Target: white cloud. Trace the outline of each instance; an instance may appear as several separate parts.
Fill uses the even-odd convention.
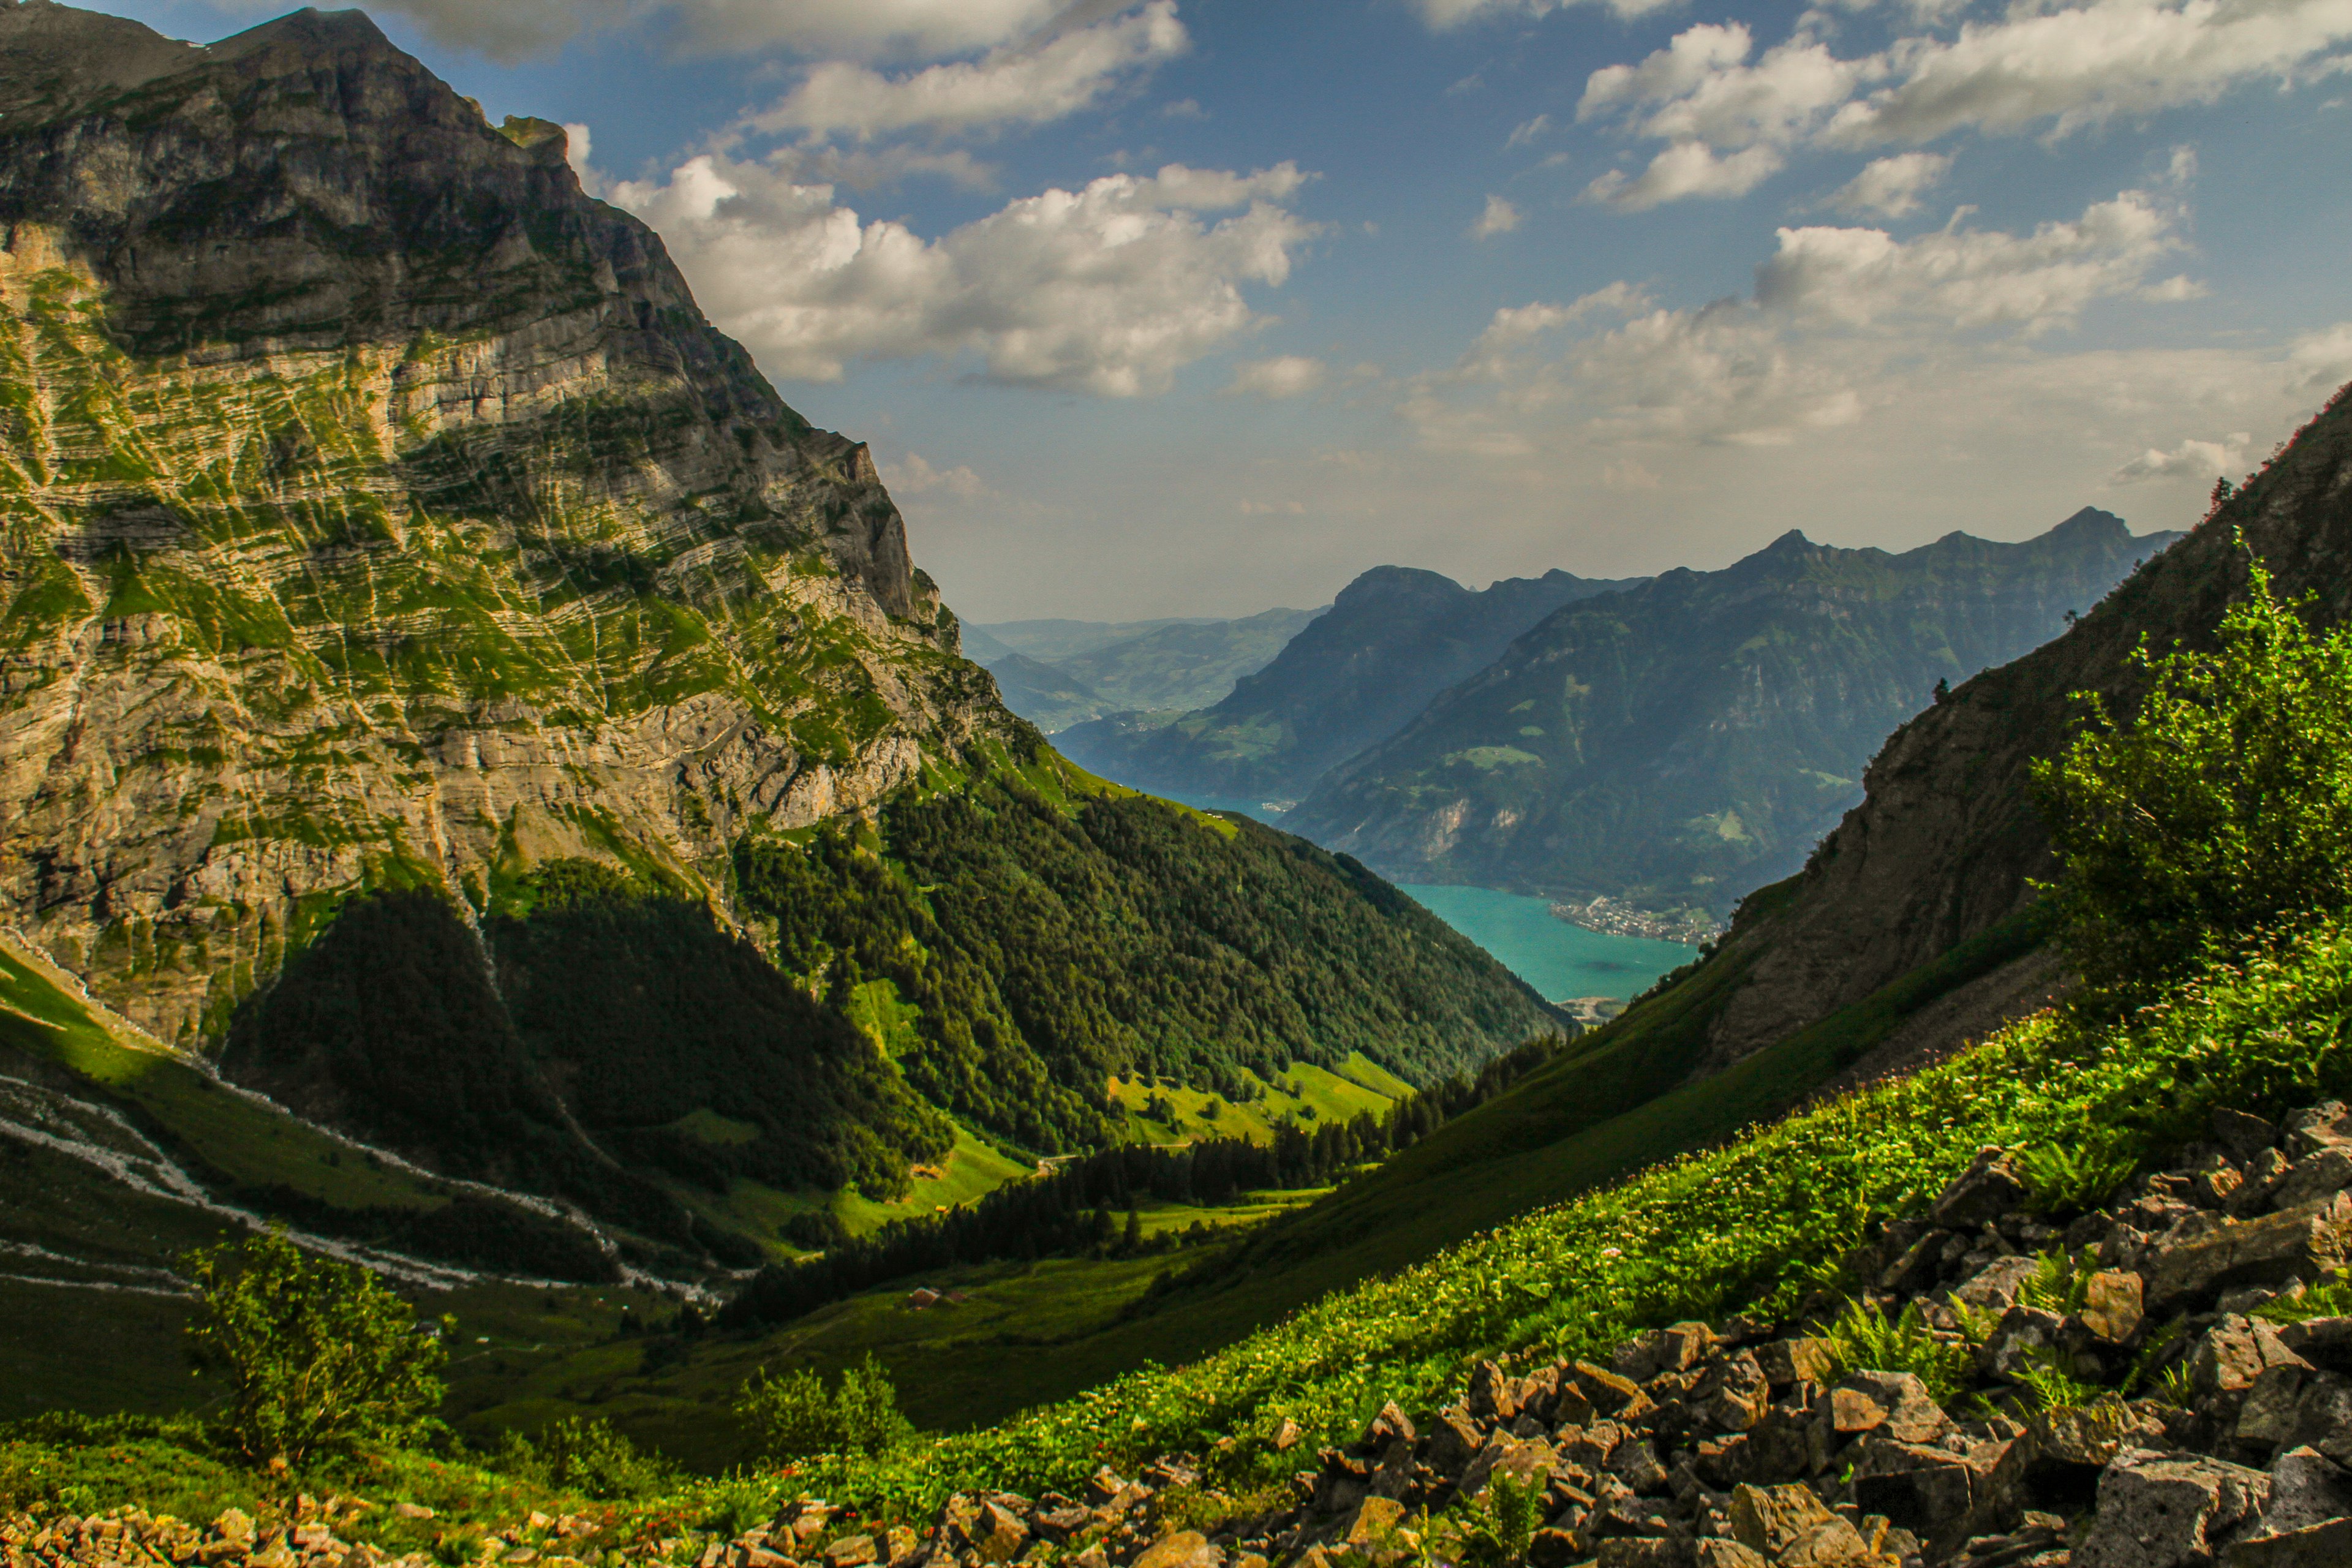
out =
[[[958,499],[971,500],[987,493],[987,488],[975,470],[963,464],[941,470],[918,453],[908,452],[901,461],[879,464],[880,473],[887,488],[904,497],[942,491]]]
[[[2076,221],[2043,223],[2027,236],[1954,226],[1903,243],[1879,229],[1820,226],[1780,229],[1778,252],[1757,269],[1756,303],[1805,318],[1857,325],[1905,316],[1964,329],[2015,325],[2031,337],[2071,323],[2095,300],[2133,297],[2176,301],[2190,293],[2169,279],[2151,285],[2147,276],[2165,258],[2180,249],[2184,213],[2176,205],[2140,191],[2126,191],[2111,201],[2094,205]]]
[[[1950,155],[1913,152],[1875,159],[1830,197],[1830,205],[1843,211],[1902,218],[1918,210],[1924,193],[1940,182],[1954,163]]]
[[[1638,178],[1615,171],[1590,187],[1591,197],[1633,208],[1685,197],[1742,195],[1800,148],[1860,148],[1930,141],[1960,130],[2011,133],[2045,125],[2053,139],[2121,117],[2216,100],[2230,89],[2264,80],[2283,84],[2352,67],[2352,0],[2094,0],[2074,6],[2022,0],[1998,21],[1964,23],[1951,38],[1916,33],[1872,54],[1842,59],[1812,32],[1810,14],[1793,36],[1752,60],[1753,37],[1741,23],[1694,25],[1641,61],[1591,72],[1578,108],[1579,121],[1611,120],[1636,137],[1667,143]],[[1841,195],[1853,208],[1901,215],[1870,197],[1913,201],[1927,182],[1873,190],[1866,174]],[[1883,169],[1882,175],[1924,174],[1923,163]]]
[[[1516,127],[1507,138],[1505,145],[1507,151],[1528,144],[1549,131],[1553,125],[1549,113],[1540,113]]]
[[[1110,175],[1074,191],[1049,189],[930,240],[893,221],[863,222],[827,185],[796,183],[788,156],[762,164],[710,153],[687,162],[663,181],[614,184],[607,197],[646,218],[662,235],[711,319],[750,346],[770,373],[787,379],[838,380],[850,360],[930,358],[976,365],[989,380],[1121,395],[1158,393],[1178,370],[1261,321],[1242,293],[1244,283],[1280,286],[1315,228],[1285,205],[1308,178],[1288,163],[1246,174],[1169,164],[1153,176]]]
[[[1322,361],[1307,357],[1290,355],[1239,363],[1224,393],[1231,395],[1252,395],[1273,400],[1304,395],[1323,386],[1328,369]]]
[[[1595,179],[1585,188],[1584,198],[1631,211],[1645,210],[1664,203],[1692,196],[1734,196],[1742,195],[1782,168],[1784,158],[1770,147],[1749,147],[1721,159],[1704,144],[1680,142],[1656,155],[1639,176],[1631,178],[1614,169]]]
[[[2109,479],[2109,484],[2123,486],[2158,479],[2184,478],[2200,480],[2237,473],[2244,465],[2252,434],[2241,431],[2220,441],[2184,439],[2169,451],[2153,447],[2116,469]]]
[[[2300,337],[2291,345],[2288,359],[2296,373],[2296,386],[2301,390],[2331,391],[2352,379],[2352,321],[2347,321]]]
[[[1480,216],[1473,222],[1467,233],[1471,238],[1483,240],[1517,230],[1522,223],[1522,214],[1513,204],[1498,195],[1489,195]]]
[[[2067,222],[2046,223],[2023,235],[1953,226],[1903,242],[1874,227],[1783,227],[1774,254],[1758,268],[1754,296],[1680,309],[1656,308],[1641,290],[1621,282],[1567,305],[1538,303],[1500,310],[1454,368],[1407,384],[1402,408],[1428,443],[1503,456],[1531,454],[1573,431],[1597,443],[1632,439],[1775,446],[1855,422],[1904,392],[1939,356],[1999,356],[2071,323],[2095,300],[2149,300],[2152,276],[2179,247],[2187,215],[2168,198],[2129,190]],[[1550,335],[1611,315],[1622,322],[1554,345]],[[2014,340],[2006,346],[1982,341],[1988,331]]]
[[[906,131],[968,132],[999,126],[1045,123],[1093,107],[1124,79],[1182,53],[1190,45],[1173,0],[1151,0],[1141,10],[1093,26],[1072,29],[1041,43],[994,49],[978,59],[930,66],[911,73],[886,75],[866,66],[839,60],[814,65],[784,100],[749,121],[761,131],[800,131],[821,136],[845,133],[863,139]]]

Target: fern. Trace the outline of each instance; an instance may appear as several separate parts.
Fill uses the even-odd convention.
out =
[[[1862,1370],[1910,1373],[1919,1376],[1937,1403],[1945,1404],[1957,1397],[1967,1384],[1974,1359],[1968,1346],[1936,1338],[1915,1302],[1892,1320],[1867,1301],[1855,1300],[1824,1332],[1839,1373]]]
[[[2074,1147],[2047,1144],[2026,1149],[2011,1159],[2026,1186],[2026,1205],[2030,1211],[2043,1216],[2082,1212],[2095,1206],[2131,1177],[2137,1166],[2138,1153],[2123,1139],[2111,1135],[2089,1135]]]

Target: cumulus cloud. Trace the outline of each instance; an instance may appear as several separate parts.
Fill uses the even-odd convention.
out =
[[[1471,238],[1483,240],[1517,230],[1522,223],[1522,214],[1515,205],[1500,196],[1489,195],[1480,216],[1471,224],[1468,233]]]
[[[1538,303],[1501,310],[1453,368],[1408,385],[1402,407],[1429,442],[1500,455],[1530,453],[1568,427],[1595,438],[1773,445],[1854,422],[1937,354],[1983,353],[1982,333],[2027,342],[2069,325],[2095,300],[2161,298],[2157,274],[2180,247],[2187,214],[2163,195],[2128,190],[2069,221],[2046,223],[2025,234],[1952,226],[1906,241],[1873,227],[1783,227],[1773,254],[1757,268],[1753,296],[1677,309],[1657,308],[1642,290],[1621,282],[1567,305]]]
[[[2185,478],[2200,480],[2222,477],[2239,470],[2244,465],[2252,434],[2241,431],[2220,441],[2185,439],[2170,450],[2152,448],[2116,469],[2109,479],[2111,485],[2128,485],[2158,479]]]
[[[2352,5],[2342,0],[2092,0],[2081,5],[2020,4],[1998,20],[1964,23],[1951,37],[1916,33],[1874,53],[1841,58],[1801,21],[1790,38],[1756,56],[1752,34],[1741,23],[1694,25],[1643,59],[1591,72],[1578,108],[1580,121],[1610,121],[1635,138],[1666,143],[1639,176],[1614,171],[1589,189],[1591,197],[1634,208],[1685,197],[1740,195],[1783,165],[1793,150],[1927,142],[1960,130],[2013,133],[2042,126],[2053,139],[2121,117],[2213,100],[2237,87],[2265,81],[2285,84],[2352,67]],[[1885,161],[1842,193],[1854,210],[1897,211],[1872,199],[1915,200],[1929,165]]]
[[[1506,141],[1506,151],[1531,143],[1552,129],[1552,122],[1548,113],[1540,113],[1516,127]]]
[[[1315,228],[1286,205],[1308,177],[1288,163],[1248,174],[1168,165],[1154,175],[1111,174],[1074,191],[1049,188],[931,240],[894,221],[864,222],[828,185],[796,182],[788,157],[760,163],[716,153],[695,157],[659,181],[613,184],[606,195],[657,228],[714,321],[749,345],[772,374],[790,379],[836,381],[851,360],[932,358],[973,366],[989,380],[1126,396],[1161,391],[1179,369],[1261,322],[1243,285],[1280,286]]]
[[[784,100],[750,121],[759,131],[800,131],[820,136],[845,133],[862,139],[915,130],[950,132],[1052,121],[1092,107],[1123,81],[1185,51],[1190,43],[1172,0],[1152,0],[1139,11],[1093,26],[1067,30],[1043,42],[994,49],[976,60],[935,65],[909,73],[887,75],[865,65],[837,60],[814,66]]]
[[[1831,195],[1830,205],[1841,211],[1897,218],[1907,216],[1920,208],[1923,195],[1942,180],[1954,161],[1949,155],[1914,152],[1873,160],[1856,176]]]
[[[2297,338],[2290,347],[2288,362],[2295,369],[2297,389],[2310,391],[2331,391],[2352,379],[2352,321],[2347,321]]]
[[[1328,368],[1320,359],[1291,355],[1239,363],[1224,393],[1230,395],[1250,395],[1271,399],[1289,398],[1311,393],[1325,384]]]
[[[918,453],[908,452],[900,461],[879,464],[879,470],[887,487],[903,497],[940,491],[962,500],[975,499],[986,493],[987,488],[974,469],[961,464],[942,470]]]

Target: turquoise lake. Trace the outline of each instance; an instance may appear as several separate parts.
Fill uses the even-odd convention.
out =
[[[1401,884],[1402,890],[1480,946],[1551,1001],[1594,996],[1631,999],[1664,974],[1696,958],[1697,949],[1683,943],[1594,932],[1551,916],[1548,900],[1475,887]],[[1180,797],[1200,809],[1235,812],[1280,827],[1284,814],[1265,810],[1263,802],[1203,795]]]
[[[1647,988],[1656,978],[1697,957],[1696,948],[1675,942],[1594,932],[1551,916],[1547,900],[1474,887],[1401,885],[1405,892],[1482,947],[1551,1001],[1595,995],[1629,999]]]

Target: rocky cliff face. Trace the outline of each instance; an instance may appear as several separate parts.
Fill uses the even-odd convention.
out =
[[[2140,570],[2058,639],[1967,683],[1896,731],[1867,769],[1864,798],[1827,838],[1787,894],[1738,921],[1716,963],[1741,975],[1710,1028],[1713,1060],[1727,1063],[1860,999],[2019,911],[2034,899],[2031,881],[2055,869],[2027,786],[2032,762],[2060,751],[2083,714],[2075,692],[2099,691],[2121,712],[2141,689],[2127,656],[2146,638],[2155,647],[2206,645],[2228,602],[2244,591],[2249,552],[2263,559],[2283,595],[2310,595],[2314,616],[2330,625],[2352,616],[2352,403],[2343,393],[2225,507]]]
[[[2040,538],[2011,545],[1956,534],[1902,554],[1819,546],[1795,532],[1721,572],[1675,571],[1629,591],[1560,606],[1386,742],[1335,769],[1290,820],[1301,833],[1408,880],[1463,881],[1585,900],[1600,898],[1657,916],[1702,921],[1726,914],[1747,889],[1795,871],[1812,845],[1859,796],[1862,767],[1891,730],[1928,702],[1938,680],[1958,681],[2042,643],[2178,535],[2133,536],[2118,517],[2087,509]]]
[[[809,426],[702,317],[656,235],[579,190],[557,126],[514,120],[499,130],[355,14],[301,12],[207,48],[169,41],[134,24],[36,1],[0,6],[0,910],[103,997],[168,1040],[201,1037],[350,890],[440,885],[484,910],[505,878],[555,856],[615,858],[694,889],[720,882],[728,844],[753,821],[790,828],[867,806],[924,771],[1015,731],[984,673],[957,658],[956,625],[908,557],[902,524],[863,447]]]

